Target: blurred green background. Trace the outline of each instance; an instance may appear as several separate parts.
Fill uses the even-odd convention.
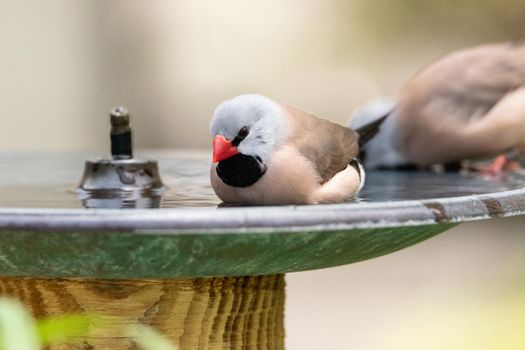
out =
[[[106,153],[109,145],[107,112],[113,105],[124,104],[133,112],[136,146],[143,148],[209,148],[208,122],[217,104],[239,93],[257,92],[306,109],[340,123],[346,123],[356,107],[378,96],[394,96],[403,83],[422,67],[454,49],[484,43],[525,38],[525,2],[521,0],[462,0],[454,1],[378,0],[268,0],[264,1],[134,0],[1,0],[0,11],[0,151],[62,151],[93,150]],[[289,349],[523,349],[525,329],[525,219],[519,218],[463,225],[419,245],[391,255],[353,266],[288,275],[287,344]]]

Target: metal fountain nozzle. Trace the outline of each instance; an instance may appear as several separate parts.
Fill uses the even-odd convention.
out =
[[[111,146],[111,152],[113,159],[129,159],[133,158],[132,132],[130,122],[130,116],[128,110],[124,107],[120,106],[112,109],[110,113],[111,131],[110,130]]]
[[[133,158],[133,144],[130,112],[124,107],[120,106],[113,108],[110,112],[110,118],[111,128],[110,132],[111,146],[111,159],[86,160],[83,175],[77,190],[81,196],[84,207],[158,207],[160,203],[160,197],[165,189],[161,179],[157,161],[148,159],[141,159]]]

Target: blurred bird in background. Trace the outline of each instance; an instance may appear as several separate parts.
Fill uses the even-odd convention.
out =
[[[365,166],[370,168],[387,167],[419,166],[424,167],[436,164],[453,165],[461,161],[496,157],[491,165],[479,169],[491,173],[515,169],[518,165],[512,159],[525,152],[525,42],[507,42],[469,48],[453,52],[422,70],[406,83],[396,99],[376,101],[356,111],[350,126],[356,128],[390,112],[379,133],[363,150]]]

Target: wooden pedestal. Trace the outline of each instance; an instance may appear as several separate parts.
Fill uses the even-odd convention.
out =
[[[252,277],[203,278],[164,280],[110,280],[88,279],[49,279],[6,277],[0,277],[0,295],[13,297],[24,302],[36,318],[40,318],[73,313],[95,314],[117,316],[120,322],[131,324],[141,323],[151,325],[179,345],[180,349],[284,349],[284,309],[285,289],[284,274]],[[114,325],[91,337],[70,345],[56,345],[51,349],[134,349],[135,345],[130,338],[124,337],[115,329],[118,325]]]

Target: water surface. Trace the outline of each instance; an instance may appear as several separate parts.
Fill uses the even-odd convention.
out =
[[[213,192],[209,183],[209,155],[200,153],[168,152],[150,152],[147,156],[158,160],[166,191],[161,195],[149,193],[127,193],[116,195],[110,195],[98,193],[79,193],[75,190],[82,173],[84,161],[87,157],[94,158],[91,154],[0,154],[0,162],[4,171],[0,173],[0,207],[43,208],[148,208],[216,207],[221,203]],[[441,173],[426,171],[375,171],[367,173],[367,182],[357,201],[373,202],[439,198],[498,192],[522,187],[525,183],[525,176],[517,174],[509,174],[497,177],[485,177],[475,174]]]

